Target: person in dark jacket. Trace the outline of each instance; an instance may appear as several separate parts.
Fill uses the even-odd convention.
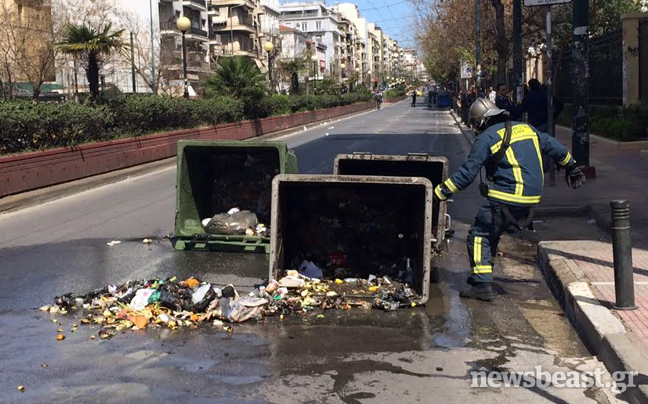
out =
[[[471,121],[469,115],[469,110],[470,108],[476,100],[477,98],[477,91],[475,87],[471,87],[466,97],[466,104],[465,108],[466,112],[466,118],[465,122],[470,128],[471,126]]]
[[[528,122],[542,132],[547,132],[548,110],[547,92],[542,90],[542,87],[540,83],[537,79],[531,79],[528,83],[530,89],[529,93],[525,96],[520,105],[516,110],[513,116],[516,120],[526,112],[528,117]],[[558,117],[562,111],[564,104],[554,96],[554,120]]]
[[[566,169],[566,180],[569,187],[576,189],[585,183],[585,176],[577,166],[570,152],[554,138],[522,122],[509,121],[509,114],[488,99],[479,99],[470,107],[470,117],[477,136],[467,161],[450,177],[434,189],[435,197],[440,200],[446,200],[456,193],[468,187],[480,173],[483,166],[486,170],[486,178],[491,181],[490,185],[483,184],[479,187],[486,200],[480,209],[468,233],[467,242],[468,255],[472,269],[468,282],[470,289],[461,293],[462,297],[491,301],[497,296],[492,288],[494,259],[501,236],[507,229],[520,230],[526,228],[532,220],[533,210],[541,200],[544,177],[542,155],[548,155]]]
[[[515,108],[510,98],[508,86],[504,83],[500,83],[497,87],[497,93],[495,102],[498,108],[506,111],[510,114],[514,114]]]
[[[414,89],[411,94],[412,98],[412,102],[411,106],[415,108],[417,96],[417,91],[418,90]]]

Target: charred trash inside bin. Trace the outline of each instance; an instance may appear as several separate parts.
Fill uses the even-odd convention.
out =
[[[269,235],[267,228],[270,218],[272,178],[279,173],[297,173],[297,158],[284,142],[203,141],[178,141],[176,213],[173,242],[176,250],[195,249],[243,252],[269,252]]]
[[[406,155],[375,155],[371,153],[355,153],[353,154],[341,154],[336,157],[334,165],[334,175],[355,175],[421,177],[429,179],[434,187],[447,179],[448,175],[448,159],[441,156],[430,156],[424,153],[413,153]],[[450,222],[445,201],[433,200],[432,233],[432,243],[438,249],[445,238]]]
[[[280,279],[290,270],[300,270],[304,263],[321,269],[323,279],[343,283],[350,279],[366,280],[373,278],[386,278],[392,281],[410,285],[420,297],[418,304],[424,304],[428,297],[431,252],[432,184],[428,179],[417,177],[374,177],[315,175],[278,175],[273,182],[271,233],[270,279]],[[373,287],[367,298],[374,300],[381,291]],[[354,289],[352,285],[341,293],[354,294]]]

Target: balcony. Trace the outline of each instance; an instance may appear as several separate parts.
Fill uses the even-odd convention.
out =
[[[49,1],[46,2],[42,0],[15,0],[15,3],[18,5],[31,8],[36,8],[42,6],[46,6],[48,5],[43,3],[50,3],[51,6],[51,2]]]
[[[201,52],[196,52],[189,51],[187,54],[187,67],[188,71],[203,72],[210,71],[210,64],[204,60],[205,54]],[[173,57],[169,64],[170,66],[170,70],[182,69],[182,51],[173,51]]]
[[[211,0],[208,5],[207,12],[209,16],[213,17],[221,15],[220,14],[220,8],[212,4]]]
[[[215,7],[216,6],[228,6],[232,7],[233,6],[246,5],[252,9],[256,8],[256,3],[252,0],[210,0],[210,5]]]
[[[189,31],[186,33],[203,39],[208,39],[208,32],[199,27],[191,27]]]
[[[213,33],[212,33],[209,38],[209,41],[210,45],[222,45],[222,40],[221,35]]]
[[[213,27],[215,31],[220,33],[232,31],[244,31],[250,33],[256,33],[256,30],[253,25],[251,21],[248,23],[244,21],[239,23],[235,18],[232,25],[228,19],[225,24],[221,23]]]
[[[200,11],[206,11],[207,7],[206,2],[205,0],[183,0],[182,3],[183,7],[185,7]]]
[[[234,45],[234,50],[232,50],[229,44],[223,44],[221,48],[222,50],[222,55],[225,56],[247,56],[253,58],[257,58],[258,56],[256,52],[252,50],[243,50],[237,49],[238,45]]]

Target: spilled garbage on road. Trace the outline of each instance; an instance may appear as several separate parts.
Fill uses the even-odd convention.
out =
[[[279,280],[273,280],[257,287],[247,294],[239,293],[232,284],[221,287],[192,277],[181,281],[176,278],[130,281],[118,286],[111,285],[83,295],[67,294],[56,297],[53,305],[42,306],[40,310],[52,314],[81,316],[80,325],[100,326],[99,339],[109,339],[117,332],[150,328],[163,328],[196,327],[200,324],[211,323],[232,333],[232,328],[223,322],[239,323],[251,320],[262,321],[269,316],[285,316],[311,313],[334,309],[341,310],[377,308],[388,311],[396,310],[402,307],[416,307],[420,301],[419,295],[405,284],[382,277],[371,276],[367,279],[346,278],[326,281],[305,276],[295,269]],[[313,263],[304,262],[301,272],[322,273]],[[58,341],[65,340],[63,329],[59,329]],[[78,324],[69,329],[71,333],[77,331]],[[57,319],[51,320],[62,325]]]

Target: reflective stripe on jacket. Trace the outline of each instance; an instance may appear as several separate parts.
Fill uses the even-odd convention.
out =
[[[487,176],[493,180],[488,195],[489,199],[513,205],[526,206],[534,206],[540,202],[544,180],[544,173],[542,159],[542,155],[547,155],[563,167],[575,163],[570,152],[554,138],[524,123],[512,122],[512,132],[510,146],[497,166],[491,158],[501,147],[505,131],[505,124],[501,123],[491,126],[476,138],[467,161],[449,178],[442,184],[438,185],[434,192],[439,199],[445,200],[453,194],[468,187],[479,174],[482,166],[486,167]]]

